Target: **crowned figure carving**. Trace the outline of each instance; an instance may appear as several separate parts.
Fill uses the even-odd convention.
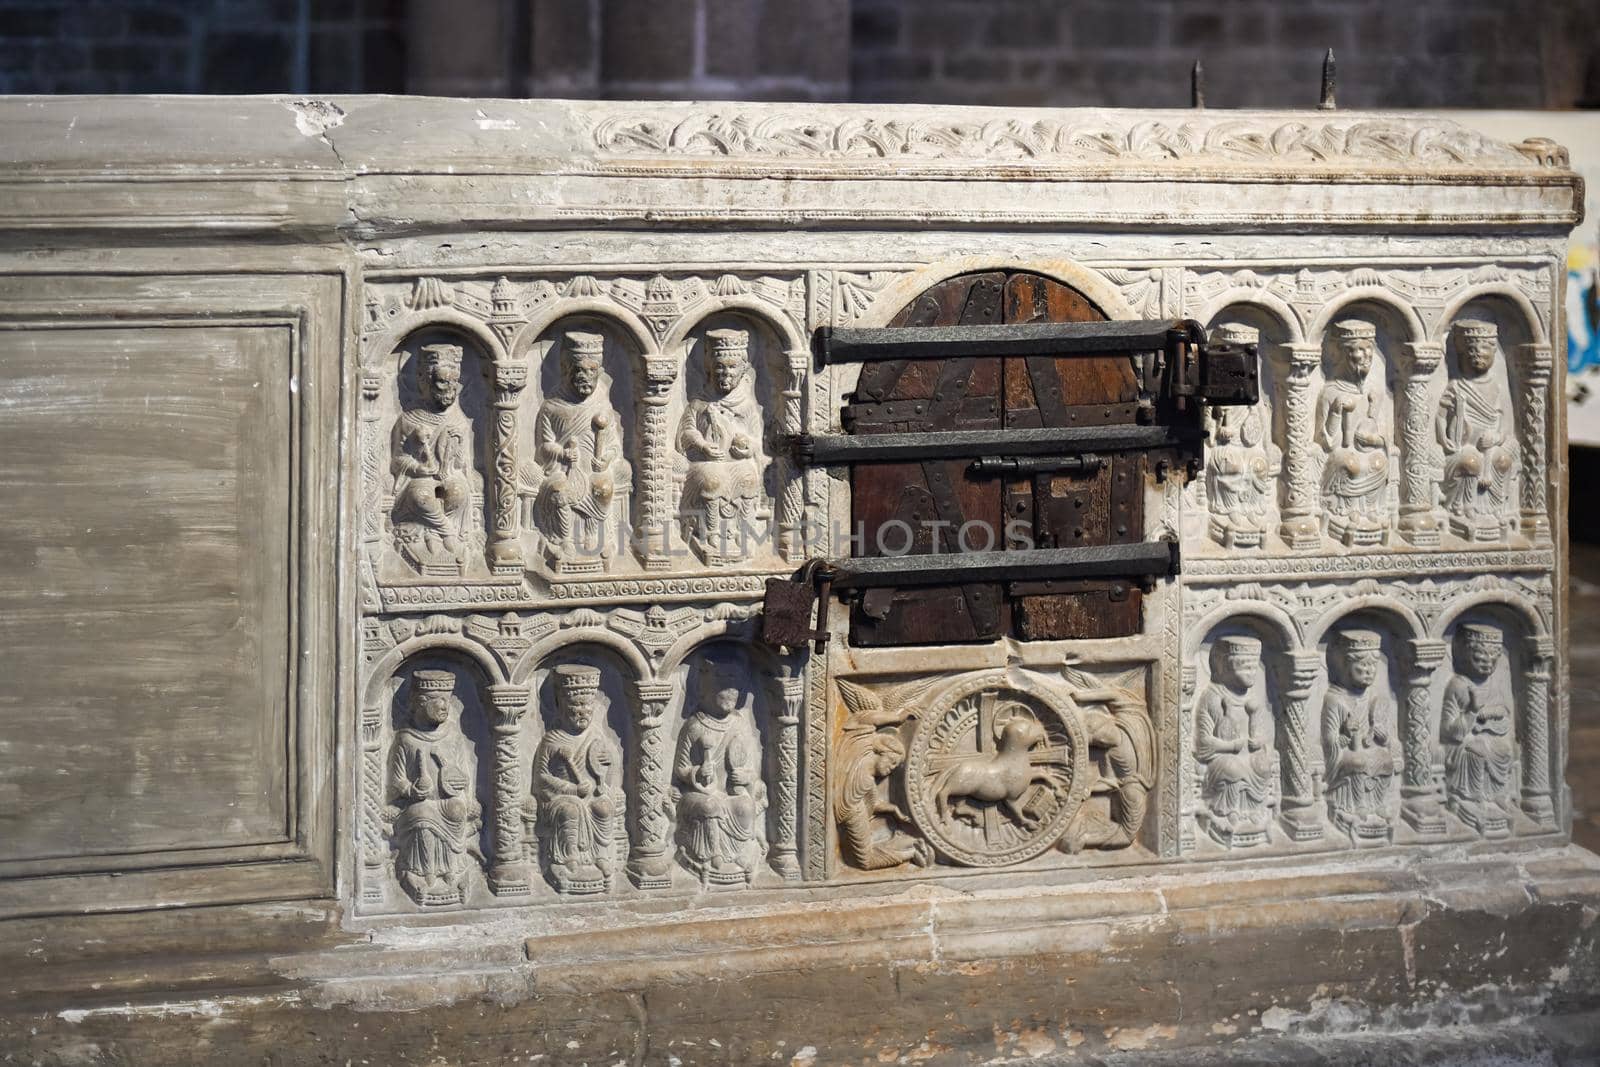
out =
[[[1336,353],[1332,374],[1319,395],[1315,424],[1317,439],[1326,454],[1321,485],[1329,535],[1347,545],[1375,545],[1385,543],[1389,533],[1390,425],[1388,396],[1382,380],[1373,381],[1371,373],[1377,350],[1375,325],[1351,318],[1333,324]]]
[[[1504,637],[1496,626],[1466,622],[1457,629],[1454,651],[1454,673],[1445,689],[1441,718],[1441,733],[1445,748],[1446,796],[1448,809],[1474,830],[1488,837],[1509,833],[1515,760],[1514,727],[1514,701],[1508,672],[1500,669],[1504,661]]]
[[[424,345],[413,362],[420,405],[404,410],[397,419],[392,434],[391,474],[394,478],[393,532],[397,551],[412,568],[422,575],[454,577],[463,574],[469,554],[482,546],[482,533],[475,518],[474,495],[481,483],[475,467],[472,423],[460,406],[463,351],[459,345],[441,343]]]
[[[526,494],[533,486],[532,524],[540,533],[546,557],[561,572],[590,572],[603,570],[627,534],[626,504],[631,484],[631,468],[624,456],[619,416],[611,401],[611,380],[602,366],[604,338],[600,333],[566,332],[560,346],[561,386],[556,394],[546,398],[540,406],[534,424],[535,460],[521,472]]]
[[[460,729],[461,702],[454,694],[456,676],[448,670],[418,670],[413,674],[409,702],[410,723],[397,732],[392,751],[388,804],[385,812],[396,854],[396,873],[401,886],[418,903],[429,907],[461,903],[471,860],[484,861],[478,841],[482,812],[474,791],[476,763],[472,745]]]
[[[558,892],[575,895],[605,892],[612,885],[624,825],[623,756],[605,728],[607,700],[600,686],[600,671],[595,667],[572,664],[555,668],[555,722],[543,735],[533,756],[532,785],[537,804],[536,831],[549,875]]]
[[[1201,791],[1204,809],[1200,814],[1202,824],[1216,841],[1231,847],[1255,845],[1265,842],[1274,804],[1277,800],[1277,768],[1272,711],[1257,685],[1262,674],[1262,643],[1258,638],[1240,635],[1220,637],[1213,645],[1210,656],[1211,679],[1196,706],[1196,755],[1205,768]]]
[[[1377,683],[1384,655],[1380,635],[1372,630],[1352,629],[1335,634],[1329,649],[1329,682],[1322,713],[1322,742],[1327,771],[1327,802],[1330,819],[1359,844],[1388,840],[1392,823],[1390,784],[1401,762],[1395,733],[1396,709],[1393,699]]]
[[[765,820],[766,790],[762,775],[763,753],[751,706],[753,700],[736,662],[707,655],[697,676],[697,705],[680,730],[672,774],[680,860],[706,885],[731,885],[752,882],[766,850]]]
[[[1207,409],[1206,424],[1210,434],[1205,484],[1211,538],[1227,547],[1255,547],[1261,544],[1268,521],[1267,513],[1272,485],[1271,476],[1278,463],[1259,406],[1213,406]],[[1242,324],[1223,324],[1212,331],[1212,342],[1254,346],[1259,340],[1259,330]]]
[[[1504,391],[1492,372],[1500,351],[1497,327],[1489,321],[1462,320],[1455,323],[1451,331],[1459,373],[1444,388],[1436,421],[1436,434],[1444,452],[1443,500],[1453,534],[1477,542],[1501,541],[1516,521],[1510,493],[1512,474],[1518,464],[1517,446],[1504,410]]]
[[[705,342],[708,355],[707,396],[690,399],[679,426],[677,444],[682,454],[685,475],[680,516],[685,538],[706,563],[714,566],[741,562],[751,554],[759,523],[771,517],[771,503],[764,494],[763,415],[755,392],[756,375],[749,359],[749,331],[736,329],[708,330]]]

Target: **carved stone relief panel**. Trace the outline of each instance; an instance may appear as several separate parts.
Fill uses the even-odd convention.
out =
[[[1187,272],[1184,287],[1185,312],[1221,329],[1256,331],[1263,355],[1263,402],[1254,410],[1269,423],[1268,467],[1277,455],[1276,530],[1253,546],[1248,528],[1240,542],[1229,509],[1254,517],[1235,495],[1244,477],[1223,477],[1225,501],[1214,507],[1211,490],[1219,474],[1237,465],[1248,414],[1234,413],[1242,426],[1218,428],[1233,447],[1212,451],[1220,466],[1190,492],[1188,532],[1196,550],[1216,554],[1237,548],[1296,552],[1365,551],[1388,548],[1455,549],[1475,544],[1549,544],[1547,486],[1528,472],[1543,468],[1548,430],[1550,274],[1547,269],[1516,265],[1414,267]],[[1461,371],[1470,328],[1483,370]],[[1476,415],[1440,414],[1471,405]],[[1481,464],[1479,438],[1490,453]]]
[[[1552,829],[1549,666],[1552,588],[1535,555],[1500,560],[1534,567],[1522,574],[1472,575],[1473,560],[1445,557],[1437,576],[1416,576],[1416,557],[1391,556],[1388,579],[1348,576],[1342,581],[1309,580],[1293,575],[1256,582],[1193,575],[1185,600],[1189,662],[1196,665],[1186,716],[1193,718],[1194,750],[1187,809],[1212,846],[1295,850],[1539,833]],[[1265,752],[1270,741],[1280,758],[1250,763],[1234,753]]]
[[[1124,858],[1148,857],[1149,810],[1158,775],[1155,737],[1148,706],[1148,667],[1114,664],[1090,669],[1060,665],[869,679],[838,678],[834,740],[830,756],[831,796],[841,872],[880,872],[911,876],[926,867],[996,868],[1059,863],[1084,852],[1129,850]]]
[[[485,573],[486,501],[481,463],[488,454],[488,405],[484,355],[470,340],[443,330],[424,330],[412,335],[398,353],[397,387],[382,508],[388,514],[386,564],[379,571],[437,579],[477,577]]]
[[[631,580],[643,571],[780,570],[800,557],[808,503],[805,481],[777,443],[806,425],[812,374],[806,331],[808,277],[726,274],[713,277],[651,275],[378,279],[366,285],[361,406],[363,597],[368,606],[461,605],[487,600],[527,606],[557,596],[568,582]]]
[[[871,880],[1460,841],[1554,829],[1551,568],[1546,507],[1549,273],[1537,267],[1425,265],[1377,268],[1273,266],[1223,270],[1108,265],[1092,272],[1132,315],[1198,317],[1215,339],[1260,345],[1262,402],[1208,413],[1205,468],[1149,487],[1147,536],[1182,537],[1184,576],[1153,594],[1143,635],[1077,653],[1025,641],[1013,660],[927,661],[775,653],[753,641],[764,578],[790,575],[803,559],[849,550],[828,524],[850,513],[848,482],[791,464],[787,434],[836,431],[849,368],[814,369],[807,339],[815,327],[880,321],[883,301],[903,301],[904,267],[703,274],[642,271],[378,280],[368,286],[360,413],[363,636],[369,675],[362,722],[361,901],[373,913],[763,890],[793,880]],[[397,773],[402,748],[419,768],[431,761],[431,779]],[[1510,715],[1499,713],[1498,677],[1511,680]],[[1487,663],[1490,629],[1501,635],[1496,663]]]

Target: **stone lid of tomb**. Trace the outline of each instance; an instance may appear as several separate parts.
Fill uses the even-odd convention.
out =
[[[452,226],[748,222],[799,227],[858,223],[1255,229],[1500,227],[1565,231],[1581,217],[1581,186],[1562,147],[1540,137],[1509,145],[1439,116],[1373,112],[970,108],[892,105],[487,100],[405,97],[79,97],[0,97],[0,227],[203,224],[212,229],[331,225],[361,232]]]

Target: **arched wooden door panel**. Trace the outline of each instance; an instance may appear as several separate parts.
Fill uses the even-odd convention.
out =
[[[1142,452],[1117,452],[1086,469],[1005,473],[965,458],[861,463],[852,468],[853,528],[864,534],[855,554],[868,556],[1126,544],[1143,540],[1143,494],[1148,460]],[[1140,377],[1130,357],[960,357],[936,360],[897,360],[866,365],[844,412],[845,428],[854,435],[953,430],[984,430],[1134,424],[1139,419]],[[1142,594],[1137,584],[1125,579],[1056,580],[867,589],[852,610],[851,642],[866,646],[988,641],[1007,634],[1026,639],[1095,638],[1134,635],[1141,627]],[[998,271],[960,276],[933,286],[904,309],[890,326],[923,327],[1105,321],[1104,313],[1071,287],[1034,273]]]

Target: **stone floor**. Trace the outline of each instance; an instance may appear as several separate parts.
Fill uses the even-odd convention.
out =
[[[1593,851],[1600,852],[1600,545],[1574,542],[1572,546],[1572,577],[1570,595],[1571,658],[1570,663],[1571,706],[1570,751],[1568,778],[1574,796],[1574,841]]]

